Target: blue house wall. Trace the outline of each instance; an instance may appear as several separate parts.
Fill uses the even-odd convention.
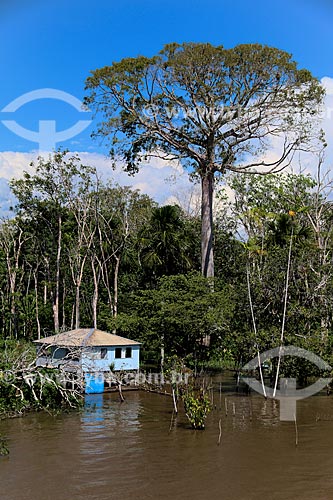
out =
[[[110,371],[110,365],[112,365],[115,371],[126,370],[139,370],[139,361],[140,345],[127,345],[123,346],[87,347],[82,353],[81,358],[81,367],[84,372],[106,372]],[[132,357],[126,357],[126,353],[126,349],[131,349],[130,353]],[[116,354],[122,356],[116,358]],[[127,354],[129,354],[128,350]]]

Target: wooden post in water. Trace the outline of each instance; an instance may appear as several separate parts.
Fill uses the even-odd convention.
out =
[[[125,398],[123,397],[122,390],[122,384],[120,380],[118,382],[118,390],[120,398],[120,401],[123,402],[125,401]]]
[[[296,414],[294,414],[295,430],[295,444],[297,448],[298,445],[298,430],[297,425]]]
[[[220,445],[222,432],[221,423],[221,419],[219,419],[219,432],[218,443],[216,444]]]
[[[178,410],[177,405],[175,394],[174,386],[172,384],[172,394],[174,409],[174,413],[175,411],[176,415],[178,414]]]

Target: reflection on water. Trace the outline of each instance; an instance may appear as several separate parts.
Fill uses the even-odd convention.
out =
[[[140,401],[138,397],[130,398],[125,402],[121,404],[115,398],[111,399],[105,395],[98,394],[86,396],[85,407],[80,419],[80,426],[78,435],[79,439],[79,470],[83,469],[89,472],[89,475],[94,477],[94,484],[103,484],[107,486],[110,479],[110,470],[119,457],[120,451],[123,460],[130,458],[140,453],[140,437],[138,432],[140,424],[138,416],[140,411]],[[77,478],[79,480],[80,471]]]
[[[195,499],[250,500],[260,498],[282,500],[328,500],[333,498],[333,398],[321,394],[297,403],[299,447],[295,447],[295,427],[293,422],[279,422],[279,403],[255,394],[249,395],[231,392],[219,394],[219,380],[216,381],[215,408],[208,418],[206,431],[191,431],[182,410],[171,429],[172,402],[170,397],[140,392],[126,392],[126,403],[120,403],[117,394],[88,395],[82,412],[53,417],[43,413],[0,422],[0,432],[7,437],[11,454],[0,459],[0,500],[96,500]],[[222,427],[221,445],[217,445],[220,419]]]

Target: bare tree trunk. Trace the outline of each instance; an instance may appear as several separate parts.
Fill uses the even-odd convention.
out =
[[[59,307],[60,285],[60,263],[61,259],[62,241],[62,219],[60,214],[58,217],[58,244],[56,264],[56,288],[54,300],[53,304],[54,324],[55,332],[58,333],[59,331]]]
[[[66,324],[66,313],[65,308],[66,292],[66,288],[65,281],[63,278],[63,285],[62,302],[62,326],[63,330]]]
[[[201,216],[202,220],[201,237],[201,253],[202,257],[201,266],[201,270],[204,277],[214,277],[213,243],[213,201],[214,179],[214,173],[208,170],[202,177],[201,181],[202,187],[202,197]]]
[[[120,257],[116,256],[115,255],[116,266],[115,264],[114,277],[114,289],[113,308],[113,316],[116,317],[117,317],[117,313],[118,295],[118,281],[120,262]]]
[[[73,330],[74,319],[75,309],[75,304],[73,304],[72,309],[71,319],[70,330]]]
[[[94,287],[94,291],[92,301],[93,318],[93,322],[94,328],[97,328],[97,312],[98,296],[99,292],[98,288],[99,282],[99,277],[97,276],[96,269],[94,265],[94,258],[92,255],[91,260],[91,266],[93,275]]]
[[[76,287],[75,310],[75,329],[77,329],[79,328],[80,320],[80,284],[81,283],[77,282]]]
[[[109,263],[109,257],[105,253],[103,246],[103,240],[105,236],[102,232],[100,225],[98,228],[99,246],[101,254],[101,259],[98,260],[100,268],[102,281],[106,289],[108,296],[108,305],[113,314],[113,298],[110,283],[108,271]]]
[[[108,272],[108,263],[109,262],[105,261],[102,264],[102,280],[107,292],[108,298],[108,305],[113,315],[114,308],[113,305],[113,298],[111,286],[109,277]]]
[[[94,223],[88,224],[94,221],[91,220],[91,200],[82,198],[80,206],[73,205],[72,208],[77,224],[77,239],[74,244],[73,251],[70,253],[69,260],[73,282],[75,286],[75,328],[78,329],[80,325],[80,291],[87,258],[95,235],[96,227]]]
[[[47,301],[47,285],[48,284],[44,283],[44,287],[43,300],[44,305],[46,305]]]
[[[16,305],[17,281],[19,268],[19,263],[21,254],[22,246],[24,242],[23,237],[23,230],[19,227],[17,235],[13,226],[8,225],[3,227],[2,240],[1,242],[5,253],[9,284],[10,319],[9,320],[9,333],[10,337],[14,333],[16,339],[18,336],[17,310]]]
[[[164,340],[164,334],[162,334],[161,342],[160,353],[161,357],[160,366],[161,374],[165,373],[164,372],[165,355]]]
[[[38,292],[38,266],[34,271],[34,279],[35,299],[35,309],[37,328],[37,339],[39,340],[41,337],[41,328],[39,318],[39,311]]]
[[[82,282],[83,276],[86,260],[87,254],[86,254],[81,262],[78,274],[75,277],[74,272],[75,271],[72,272],[73,276],[73,281],[74,279],[76,293],[75,294],[75,328],[78,329],[80,325],[80,290]]]

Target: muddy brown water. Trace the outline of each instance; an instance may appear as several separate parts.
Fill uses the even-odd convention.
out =
[[[280,500],[333,500],[333,397],[320,394],[297,403],[298,443],[295,447],[295,422],[280,422],[279,417],[279,403],[256,394],[247,395],[242,393],[224,392],[221,401],[217,383],[214,398],[216,407],[208,417],[205,431],[192,431],[182,410],[171,429],[172,401],[170,397],[137,391],[125,393],[126,403],[119,403],[117,394],[92,395],[87,398],[83,411],[54,417],[43,413],[29,415],[23,418],[0,421],[0,432],[7,440],[10,450],[10,456],[0,458],[0,500],[95,500],[198,499],[245,500],[259,499]],[[218,446],[220,418],[222,430],[221,441]],[[228,415],[225,410],[225,396],[227,400]]]

